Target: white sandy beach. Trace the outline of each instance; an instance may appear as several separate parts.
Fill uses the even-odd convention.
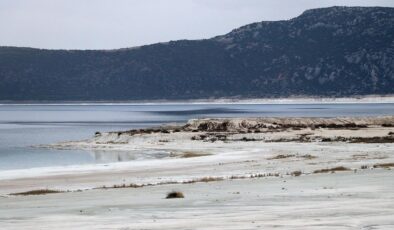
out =
[[[192,229],[318,229],[392,229],[394,225],[393,194],[394,184],[392,178],[394,174],[392,170],[379,169],[355,173],[350,172],[283,178],[264,178],[178,185],[165,185],[153,187],[100,190],[93,190],[81,192],[35,196],[1,198],[0,216],[3,229]],[[181,190],[185,195],[185,199],[164,199],[165,193],[173,190]]]
[[[229,125],[227,130],[232,130],[225,141],[210,141],[196,140],[192,137],[209,133],[201,131],[195,132],[188,131],[142,134],[116,133],[104,133],[89,140],[54,144],[46,147],[57,148],[82,148],[97,154],[103,154],[107,151],[164,151],[170,155],[162,159],[154,159],[97,165],[58,167],[5,171],[0,176],[0,222],[3,229],[35,228],[40,229],[229,229],[390,229],[394,227],[393,195],[394,183],[391,165],[394,161],[394,143],[363,143],[371,138],[386,137],[394,128],[379,126],[381,122],[393,121],[391,116],[380,121],[364,119],[352,120],[341,119],[338,124],[354,122],[358,125],[369,124],[366,128],[291,128],[277,131],[245,133],[232,133],[240,127]],[[38,189],[51,189],[70,192],[32,196],[15,196],[9,194],[29,191]],[[319,138],[336,138],[339,136],[345,138],[363,137],[363,141],[355,143],[339,141],[320,142]],[[165,199],[166,193],[174,190],[180,191],[185,195],[185,199]],[[293,137],[308,136],[312,138],[305,141],[290,141]],[[311,120],[296,121],[283,121],[292,124],[309,124]],[[239,141],[243,138],[255,138],[255,141]],[[133,185],[144,186],[136,188],[126,188]],[[346,170],[329,170],[342,167]],[[234,124],[246,124],[236,120]],[[205,178],[211,178],[206,182],[200,182]],[[196,126],[201,127],[197,120]],[[257,124],[249,120],[250,124]]]

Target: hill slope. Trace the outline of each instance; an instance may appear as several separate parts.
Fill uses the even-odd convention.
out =
[[[225,35],[203,40],[181,40],[126,49],[85,51],[79,50],[50,50],[10,47],[0,47],[0,100],[127,100],[150,99],[186,99],[216,97],[281,97],[295,95],[326,96],[344,96],[374,94],[394,94],[394,8],[370,7],[332,7],[328,8],[308,10],[298,17],[287,21],[263,22],[255,23],[236,29]]]

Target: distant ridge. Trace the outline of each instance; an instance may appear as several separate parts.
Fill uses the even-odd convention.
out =
[[[227,34],[204,40],[183,40],[115,50],[52,50],[10,47],[0,47],[0,100],[12,100],[16,101],[39,100],[53,101],[60,100],[76,101],[103,100],[136,100],[230,98],[270,98],[296,96],[342,97],[374,94],[375,95],[394,94],[394,8],[380,7],[331,7],[305,11],[302,15],[291,20],[253,23],[234,30]]]

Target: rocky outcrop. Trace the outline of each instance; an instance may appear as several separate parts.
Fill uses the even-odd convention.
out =
[[[39,147],[44,147],[66,149],[85,149],[108,150],[114,149],[123,150],[131,150],[150,149],[148,150],[176,149],[181,145],[187,150],[196,148],[198,144],[218,142],[222,144],[237,142],[305,142],[309,143],[314,142],[337,142],[360,143],[394,143],[394,116],[382,116],[380,117],[359,117],[325,118],[224,118],[194,119],[189,121],[184,125],[176,125],[153,128],[131,130],[127,131],[96,133],[94,137],[88,140],[66,142],[43,146]]]
[[[350,117],[328,118],[251,118],[218,119],[209,118],[207,119],[195,119],[191,120],[184,126],[184,130],[190,131],[194,130],[212,132],[219,132],[223,131],[228,132],[247,131],[251,129],[257,130],[264,128],[304,128],[308,127],[321,128],[360,128],[372,125],[387,126],[394,125],[394,116],[383,116],[381,117]]]

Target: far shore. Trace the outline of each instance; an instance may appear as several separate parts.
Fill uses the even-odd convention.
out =
[[[95,100],[91,101],[81,100],[80,101],[76,100],[26,100],[22,101],[6,100],[0,100],[0,105],[42,105],[40,104],[50,105],[110,105],[114,104],[119,105],[130,105],[137,104],[135,105],[176,104],[342,104],[365,103],[394,103],[394,95],[370,95],[346,97],[304,97],[300,96],[275,98],[214,98],[196,99],[174,100],[169,99],[151,100]]]

